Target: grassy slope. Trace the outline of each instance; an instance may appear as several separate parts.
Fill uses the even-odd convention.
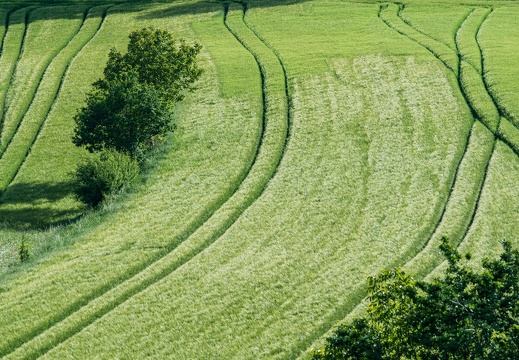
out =
[[[4,300],[1,305],[2,319],[2,350],[15,338],[21,338],[44,325],[50,319],[58,317],[72,305],[125,277],[133,269],[142,268],[146,263],[172,246],[216,208],[232,193],[254,155],[260,125],[259,112],[259,77],[252,58],[231,37],[230,45],[233,50],[228,52],[241,59],[230,61],[228,66],[250,69],[237,76],[248,78],[240,82],[245,85],[240,95],[226,99],[219,96],[218,86],[211,60],[205,52],[201,63],[207,71],[198,91],[186,105],[179,118],[178,127],[173,140],[175,149],[167,155],[162,164],[139,195],[134,197],[111,219],[79,241],[77,246],[64,253],[43,260],[31,270],[12,279],[9,286],[11,290],[1,295]],[[101,31],[74,63],[80,67],[83,59],[106,55],[108,47],[116,43],[120,47],[125,43],[128,32],[140,24],[153,24],[170,29],[188,38],[193,37],[183,21],[148,20],[144,14],[132,14],[131,8],[122,7],[112,9]],[[222,68],[227,68],[227,74],[233,74],[222,60]],[[24,314],[18,322],[13,319],[20,314]],[[229,34],[222,28],[228,39]],[[107,264],[119,265],[114,268]],[[125,264],[131,264],[129,269]]]
[[[107,358],[116,356],[276,358],[294,357],[351,310],[361,296],[365,275],[413,257],[434,229],[447,198],[472,123],[452,75],[423,48],[392,31],[377,18],[378,6],[323,1],[301,3],[288,6],[252,8],[246,18],[251,27],[269,44],[286,66],[292,105],[290,138],[281,164],[267,190],[222,237],[195,258],[152,286],[134,289],[141,292],[74,336],[95,312],[116,298],[108,293],[20,349],[15,356],[40,348],[45,350],[74,335],[47,354],[53,358],[101,354]],[[100,293],[123,276],[131,262],[147,263],[183,231],[194,226],[193,217],[218,206],[218,197],[230,192],[258,136],[259,89],[247,86],[260,81],[253,60],[223,27],[221,16],[212,5],[190,6],[175,5],[150,10],[149,15],[126,13],[126,7],[116,8],[98,36],[76,61],[105,53],[109,38],[122,47],[129,19],[175,27],[176,31],[201,39],[208,51],[203,64],[210,70],[201,91],[184,110],[174,148],[141,193],[133,196],[97,228],[91,229],[67,252],[51,255],[23,274],[4,279],[0,307],[2,349],[9,348],[8,342],[47,326],[46,322],[74,310],[68,306]],[[483,173],[493,136],[479,123],[475,123],[447,209],[456,216],[467,199],[477,197],[478,210],[462,248],[477,252],[477,257],[500,250],[496,242],[515,233],[517,209],[509,194],[516,188],[517,156],[498,141],[486,178],[467,176]],[[425,32],[417,37],[431,45],[428,34],[452,49],[457,16],[467,15],[467,7],[436,7],[444,21],[431,27],[426,15],[436,8],[415,3],[404,9],[403,16]],[[494,95],[512,109],[514,84],[496,79],[505,79],[503,53],[516,56],[511,47],[499,47],[495,57],[485,50],[493,45],[490,39],[494,22],[512,19],[497,8],[480,35]],[[463,234],[467,219],[453,217],[441,229]],[[77,93],[70,87],[72,97],[83,93],[88,81],[80,80]],[[75,207],[64,198],[55,199],[65,210]],[[187,8],[200,15],[175,17]],[[480,197],[474,193],[484,179],[486,184]],[[231,12],[235,26],[239,26],[239,11]],[[69,113],[70,107],[56,108],[57,115]],[[77,79],[72,65],[68,79]],[[268,64],[267,53],[257,54]],[[25,172],[30,179],[29,156]],[[235,154],[240,145],[246,154]],[[195,35],[186,27],[192,22]],[[103,64],[95,64],[97,74]],[[65,129],[66,120],[57,121]],[[63,174],[54,176],[57,183]],[[215,228],[205,227],[208,234]]]
[[[70,141],[73,127],[72,115],[83,98],[88,86],[98,75],[98,71],[87,72],[82,70],[85,66],[94,69],[95,61],[93,56],[88,65],[84,60],[80,64],[76,61],[75,66],[69,67],[73,60],[95,35],[103,20],[103,14],[107,6],[93,7],[89,12],[84,24],[72,42],[52,61],[36,98],[45,96],[47,101],[34,112],[26,115],[25,123],[31,119],[39,126],[31,128],[31,135],[40,137],[30,149],[30,156],[21,158],[26,161],[17,172],[16,177],[0,198],[0,217],[13,228],[43,228],[78,216],[82,210],[80,204],[73,200],[65,175],[72,171],[82,151],[77,149]],[[65,77],[73,81],[61,82]],[[60,156],[67,153],[66,157]]]
[[[424,234],[430,233],[440,205],[437,192],[446,193],[452,179],[452,164],[458,160],[468,126],[466,109],[452,91],[445,73],[429,55],[411,42],[404,42],[377,19],[377,5],[349,5],[345,17],[343,4],[312,2],[277,8],[251,9],[247,19],[258,33],[277,51],[286,65],[291,86],[293,109],[291,135],[281,166],[263,196],[254,203],[227,233],[204,252],[160,282],[143,291],[49,353],[49,357],[78,356],[101,351],[105,357],[135,354],[181,358],[274,358],[293,357],[353,307],[361,293],[365,276],[384,266],[409,258],[418,249]],[[333,18],[337,20],[323,25],[322,18]],[[131,320],[136,325],[129,329],[125,324]],[[387,216],[396,210],[398,217]]]

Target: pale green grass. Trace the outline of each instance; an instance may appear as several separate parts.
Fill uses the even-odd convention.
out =
[[[418,29],[434,39],[447,45],[452,51],[456,51],[455,37],[457,29],[460,27],[462,20],[466,18],[471,10],[471,7],[462,5],[458,3],[447,4],[442,4],[442,7],[437,4],[428,4],[420,2],[406,4],[400,14],[403,20],[407,22],[414,28]]]
[[[19,57],[23,41],[25,29],[25,19],[30,9],[28,8],[23,8],[13,12],[9,16],[9,20],[11,24],[3,40],[2,53],[0,59],[0,131],[3,131],[4,112],[7,110],[4,108],[7,91],[11,82],[12,75]],[[4,148],[0,140],[0,149]]]
[[[494,11],[490,14],[481,29],[479,34],[478,39],[483,50],[483,55],[485,70],[484,75],[492,95],[496,101],[498,106],[504,113],[504,114],[514,125],[519,127],[519,117],[518,84],[516,79],[519,77],[519,68],[515,65],[519,56],[519,51],[515,45],[515,40],[519,35],[519,28],[517,25],[517,19],[519,15],[519,7],[515,6],[504,6],[502,7],[495,7]]]
[[[424,249],[405,265],[405,269],[416,276],[423,277],[433,270],[441,261],[439,249],[442,237],[446,236],[455,247],[463,240],[476,207],[476,203],[483,185],[484,174],[494,146],[494,135],[479,122],[475,122],[468,140],[467,150],[459,167],[454,185],[441,221]]]
[[[518,215],[519,211],[519,204],[515,200],[519,195],[519,159],[504,143],[498,142],[490,164],[487,180],[484,187],[476,216],[466,240],[461,245],[459,250],[463,253],[468,252],[472,254],[472,262],[479,265],[484,257],[495,257],[502,252],[501,241],[506,240],[512,241],[517,245],[517,236],[519,229]]]
[[[232,4],[228,25],[256,58],[265,77],[265,114],[261,109],[261,82],[256,61],[223,25],[223,8],[215,4],[178,3],[152,6],[118,6],[112,10],[101,30],[71,64],[62,91],[31,152],[4,200],[13,198],[0,207],[15,220],[18,211],[29,219],[31,208],[49,222],[79,214],[78,204],[64,191],[55,197],[49,195],[59,187],[66,187],[65,175],[84,153],[70,145],[72,117],[91,81],[100,75],[109,46],[123,50],[129,30],[150,24],[166,27],[191,40],[198,39],[205,46],[201,61],[206,71],[198,92],[190,96],[180,111],[172,148],[138,194],[128,194],[125,202],[108,203],[104,211],[114,210],[95,227],[89,227],[66,251],[53,253],[2,279],[0,297],[0,355],[16,349],[9,358],[32,357],[46,352],[46,358],[295,358],[352,311],[364,296],[365,276],[402,263],[424,275],[441,260],[435,247],[442,234],[460,242],[477,207],[474,222],[461,248],[468,244],[481,253],[501,250],[493,237],[516,233],[517,211],[514,204],[515,157],[500,141],[493,156],[494,136],[479,122],[474,123],[458,85],[454,35],[471,8],[449,2],[434,4],[411,3],[398,17],[398,6],[392,5],[380,14],[393,28],[389,27],[378,17],[379,5],[326,0],[285,4],[261,2],[251,7],[242,23],[240,6]],[[468,17],[457,38],[460,51],[472,64],[462,63],[462,90],[493,131],[499,121],[478,69],[475,36],[482,43],[487,79],[499,76],[504,60],[488,60],[495,17],[510,17],[496,8],[477,36],[478,18]],[[498,131],[511,142],[518,137],[512,123],[502,119]],[[8,227],[0,234],[13,243],[21,236]],[[512,79],[505,88],[492,86],[493,95],[515,90]],[[285,89],[279,56],[287,71],[289,89]],[[33,203],[21,194],[26,188],[38,197]],[[62,140],[52,156],[45,151],[58,139]],[[283,141],[288,119],[291,124],[288,141]],[[70,154],[60,169],[60,153]],[[248,29],[248,24],[270,50]],[[484,185],[488,159],[492,158]]]
[[[165,358],[293,358],[337,320],[346,314],[362,295],[365,276],[412,253],[421,238],[419,233],[431,231],[429,219],[434,218],[437,191],[447,191],[459,144],[451,143],[465,127],[466,112],[452,92],[445,75],[433,62],[418,63],[412,58],[377,56],[360,56],[353,59],[336,59],[326,74],[300,77],[294,80],[292,135],[282,164],[267,190],[221,238],[202,253],[161,281],[133,297],[96,322],[48,353],[47,358],[82,357],[100,353],[103,358],[138,356]],[[396,208],[400,215],[398,219],[385,216]],[[454,113],[461,121],[451,121]],[[429,122],[432,115],[439,122]],[[125,325],[130,321],[135,325],[130,328]]]
[[[2,293],[3,301],[0,307],[2,323],[0,336],[2,353],[21,343],[17,339],[26,339],[72,311],[80,304],[99,295],[128,276],[146,267],[149,262],[156,259],[176,246],[188,234],[193,231],[235,191],[254,157],[261,125],[259,76],[253,59],[225,29],[222,24],[220,32],[231,40],[228,44],[228,56],[240,57],[250,71],[233,75],[237,77],[247,77],[250,85],[239,97],[235,96],[226,100],[220,98],[219,87],[210,54],[205,52],[201,59],[206,72],[196,93],[189,96],[178,118],[178,128],[173,137],[173,151],[167,154],[154,175],[138,195],[134,196],[116,213],[109,216],[103,224],[89,233],[67,252],[43,259],[38,265],[22,274],[15,275],[9,282],[11,291]],[[221,14],[210,13],[206,16],[151,20],[141,19],[141,13],[132,14],[131,8],[113,8],[100,32],[75,60],[79,66],[82,60],[99,53],[106,53],[110,45],[124,45],[128,32],[136,27],[150,25],[165,27],[192,40],[189,23],[204,18],[210,21],[222,21]],[[225,69],[225,62],[219,65]]]
[[[84,7],[54,7],[34,9],[28,17],[29,25],[23,42],[22,53],[16,65],[12,81],[6,95],[6,104],[1,137],[0,152],[3,154],[14,135],[25,113],[29,108],[45,71],[54,57],[65,47],[78,30],[82,22]],[[65,20],[59,17],[65,15]],[[66,19],[68,15],[72,19]]]
[[[500,243],[504,240],[510,241],[517,247],[518,220],[519,206],[515,200],[519,194],[519,158],[508,146],[498,141],[489,166],[488,174],[474,221],[467,236],[457,249],[463,254],[470,254],[471,258],[469,262],[477,270],[481,269],[481,261],[486,258],[497,258],[503,249]],[[447,265],[445,262],[430,274],[429,278],[433,276],[440,276]]]

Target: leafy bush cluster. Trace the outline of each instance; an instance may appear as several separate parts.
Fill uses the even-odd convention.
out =
[[[314,353],[314,359],[519,359],[519,252],[512,249],[510,243],[504,242],[504,250],[499,259],[482,261],[483,272],[477,272],[465,265],[460,264],[461,255],[444,240],[441,249],[446,256],[449,264],[445,277],[428,282],[415,280],[400,269],[382,272],[368,280],[369,303],[366,317],[357,319],[350,323],[339,327],[333,336],[328,339],[326,348]]]
[[[85,162],[78,165],[73,178],[77,198],[81,201],[95,207],[108,195],[117,193],[126,188],[130,188],[136,186],[140,179],[140,170],[137,160],[124,153],[119,152],[112,149],[107,149],[102,151],[90,158]]]
[[[91,152],[101,152],[101,155],[78,166],[73,177],[76,188],[75,192],[78,199],[95,208],[107,195],[129,186],[138,180],[136,165],[155,144],[155,140],[174,130],[173,117],[173,106],[184,98],[185,92],[194,90],[193,84],[202,75],[202,70],[197,67],[196,58],[201,48],[200,44],[187,45],[184,40],[175,41],[169,32],[151,27],[131,32],[129,36],[130,40],[127,53],[123,55],[114,49],[110,50],[108,62],[104,70],[104,78],[93,83],[91,91],[87,95],[86,104],[74,117],[76,125],[73,140],[75,145],[84,147]]]

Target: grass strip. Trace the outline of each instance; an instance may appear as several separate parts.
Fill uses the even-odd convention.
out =
[[[0,148],[0,152],[2,156],[21,125],[24,116],[35,98],[37,90],[40,85],[46,70],[52,61],[71,40],[79,30],[86,14],[85,6],[59,6],[57,7],[44,7],[36,9],[27,16],[27,27],[21,55],[16,65],[16,69],[13,73],[11,85],[8,90],[6,98],[6,105],[4,109],[3,129]]]
[[[19,128],[8,147],[0,159],[0,166],[3,170],[0,176],[0,191],[2,192],[7,188],[18,172],[36,139],[57,97],[63,83],[63,79],[70,64],[75,55],[89,42],[96,33],[100,26],[102,19],[102,15],[105,8],[94,8],[85,19],[81,27],[72,39],[58,54],[49,65],[45,71],[31,105],[22,120]]]
[[[436,40],[413,28],[406,23],[400,18],[399,14],[402,9],[399,5],[391,3],[392,4],[382,5],[380,6],[379,17],[384,23],[399,33],[413,40],[428,50],[450,70],[457,74],[458,62],[459,61],[454,51],[445,44]]]
[[[461,61],[460,72],[460,82],[466,101],[473,110],[476,116],[492,133],[496,132],[499,125],[500,115],[491,97],[487,92],[481,76],[478,72],[472,65],[465,61]]]
[[[8,9],[2,8],[0,8],[0,25],[1,23],[0,27],[0,57],[3,51],[3,46],[8,26],[8,22],[9,14],[12,12]]]
[[[506,144],[517,154],[515,155],[519,154],[519,130],[512,122],[505,118],[501,118],[501,119],[497,133],[500,140],[501,140]]]
[[[479,30],[477,37],[477,41],[481,50],[483,67],[484,81],[489,93],[493,99],[501,114],[519,128],[519,103],[516,96],[517,92],[517,79],[519,75],[519,70],[514,61],[509,60],[513,58],[517,58],[518,52],[515,39],[519,36],[519,29],[516,25],[519,14],[519,7],[512,5],[508,6],[495,7]]]
[[[32,8],[22,8],[9,14],[6,29],[6,33],[2,43],[2,51],[0,59],[0,144],[0,149],[2,149],[2,138],[6,106],[6,101],[7,91],[12,81],[13,73],[20,56],[26,30],[26,18]]]
[[[481,52],[477,41],[476,36],[483,22],[491,11],[490,9],[484,8],[476,8],[471,12],[457,32],[455,36],[455,42],[462,61],[469,63],[481,76],[483,73]]]
[[[453,3],[444,3],[441,7],[436,4],[414,3],[407,4],[402,4],[399,16],[406,24],[420,32],[448,46],[452,51],[456,52],[456,48],[455,39],[456,31],[460,26],[462,22],[473,10],[465,5]]]
[[[207,222],[170,254],[163,257],[129,279],[93,300],[48,330],[23,345],[6,358],[13,358],[40,355],[76,333],[132,296],[140,292],[166,276],[201,252],[220,237],[236,220],[263,192],[279,164],[286,140],[288,125],[286,92],[284,86],[285,82],[282,69],[277,58],[243,23],[243,9],[231,7],[226,22],[235,35],[250,49],[254,49],[256,55],[262,62],[260,66],[264,79],[265,103],[265,131],[258,155],[247,176],[236,192]],[[262,57],[257,56],[260,52]]]
[[[479,122],[475,122],[472,128],[466,153],[461,161],[457,176],[443,216],[440,223],[422,251],[405,265],[406,270],[420,278],[424,277],[436,268],[443,260],[440,255],[439,248],[443,236],[448,237],[453,245],[457,246],[463,239],[476,210],[476,204],[484,183],[485,172],[489,162],[495,142],[493,134]]]

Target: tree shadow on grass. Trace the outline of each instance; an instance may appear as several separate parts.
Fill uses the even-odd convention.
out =
[[[187,15],[196,15],[205,13],[215,11],[215,7],[220,6],[223,10],[223,6],[234,3],[241,3],[246,4],[248,8],[268,8],[302,3],[312,1],[310,0],[277,0],[275,1],[271,0],[265,1],[238,1],[217,0],[213,1],[202,1],[187,3],[174,4],[170,7],[163,9],[149,12],[137,17],[142,20],[172,17]]]
[[[38,230],[69,223],[75,221],[81,216],[82,212],[80,206],[72,206],[65,204],[62,209],[55,203],[72,196],[72,182],[42,183],[28,182],[30,183],[20,183],[11,185],[0,197],[0,227],[19,230]]]

